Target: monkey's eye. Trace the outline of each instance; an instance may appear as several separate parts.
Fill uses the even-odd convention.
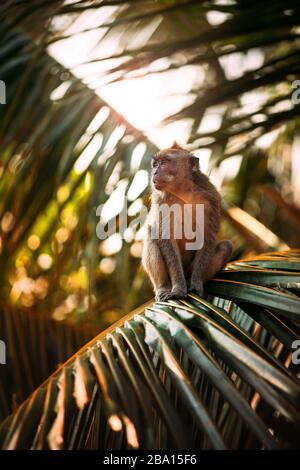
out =
[[[152,168],[154,168],[158,166],[158,162],[154,160],[153,162],[152,160]]]

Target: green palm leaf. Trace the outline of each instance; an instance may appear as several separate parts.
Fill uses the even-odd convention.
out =
[[[0,431],[3,449],[22,449],[63,448],[67,449],[182,448],[220,449],[227,448],[249,448],[272,449],[299,446],[298,437],[300,425],[300,397],[299,366],[291,362],[292,341],[298,337],[300,302],[298,295],[279,291],[282,286],[289,291],[291,276],[294,282],[300,281],[294,269],[262,270],[263,285],[258,284],[257,270],[252,267],[260,257],[247,260],[249,267],[243,262],[232,263],[229,269],[222,272],[223,279],[212,280],[206,286],[206,294],[203,299],[193,294],[186,299],[161,303],[149,303],[128,315],[95,338],[63,365],[22,404],[12,417],[3,422]],[[292,265],[296,256],[290,251],[261,256],[261,259],[278,258],[278,265],[288,262]],[[264,287],[274,283],[274,275],[281,287]],[[226,279],[234,274],[235,280]]]

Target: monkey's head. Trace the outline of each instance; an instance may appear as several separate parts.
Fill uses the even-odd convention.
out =
[[[166,191],[175,194],[180,184],[191,180],[192,173],[199,170],[199,159],[185,149],[181,148],[178,144],[174,143],[172,147],[157,152],[152,158],[152,187],[159,191]]]

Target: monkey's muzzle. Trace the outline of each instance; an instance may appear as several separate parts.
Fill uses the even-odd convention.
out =
[[[155,177],[152,180],[153,184],[155,188],[155,189],[159,190],[162,187],[164,183],[164,181],[159,178]]]

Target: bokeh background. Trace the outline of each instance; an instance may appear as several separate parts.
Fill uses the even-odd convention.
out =
[[[148,172],[151,155],[176,141],[199,157],[201,169],[210,176],[222,195],[224,216],[220,237],[232,238],[235,258],[270,250],[300,247],[300,165],[299,100],[295,98],[295,81],[300,78],[300,5],[295,1],[198,0],[72,1],[2,1],[0,9],[0,78],[6,85],[6,104],[0,104],[0,336],[8,344],[7,355],[16,367],[0,367],[0,418],[6,415],[61,362],[94,335],[152,296],[151,286],[141,268],[141,235],[129,228],[122,237],[117,232],[104,241],[96,238],[97,206],[105,204],[101,224],[121,213],[127,198],[129,221],[135,219],[143,204],[149,204]]]

